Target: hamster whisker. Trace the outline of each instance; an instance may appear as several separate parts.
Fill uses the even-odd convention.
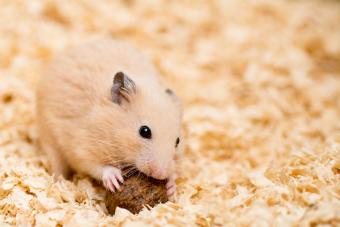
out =
[[[135,174],[138,170],[137,169],[134,169],[130,170],[130,171],[126,173],[126,177],[129,177]]]
[[[124,166],[125,171],[124,175],[127,177],[129,177],[135,174],[138,170],[135,165],[131,164],[128,165],[127,164],[125,168]]]
[[[141,172],[138,172],[137,178],[140,178],[141,174]]]

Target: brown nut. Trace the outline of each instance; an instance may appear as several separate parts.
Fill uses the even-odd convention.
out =
[[[106,206],[110,214],[114,214],[117,206],[129,210],[131,213],[136,214],[140,212],[146,205],[153,207],[160,203],[164,203],[168,201],[165,184],[166,184],[166,180],[158,180],[147,176],[139,172],[135,174],[126,178],[121,186],[121,191],[117,191],[113,193],[108,191],[106,195],[106,201],[105,199]]]

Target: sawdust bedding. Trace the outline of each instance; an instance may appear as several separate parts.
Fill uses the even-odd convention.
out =
[[[32,0],[28,1],[1,1],[0,11],[0,225],[37,226],[96,226],[100,225],[135,226],[149,225],[200,226],[288,226],[340,225],[340,28],[340,1],[215,1],[98,1],[42,1]],[[76,175],[73,180],[54,182],[46,170],[46,158],[35,145],[39,138],[35,129],[34,91],[40,68],[57,52],[99,35],[107,35],[131,41],[154,62],[165,78],[182,98],[185,106],[183,132],[186,145],[178,163],[178,189],[172,201],[149,210],[143,210],[137,217],[120,208],[115,216],[109,216],[104,206],[104,190],[87,177]]]

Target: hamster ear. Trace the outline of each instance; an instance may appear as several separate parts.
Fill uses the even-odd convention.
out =
[[[122,72],[117,72],[114,77],[113,81],[113,85],[111,89],[111,92],[112,100],[114,103],[121,104],[123,99],[127,101],[128,102],[130,102],[131,94],[135,93],[136,92],[136,88],[135,84],[127,75]]]
[[[179,97],[178,99],[177,95],[173,92],[174,91],[168,88],[164,91],[176,102],[179,102]]]
[[[182,115],[183,110],[181,101],[180,100],[176,94],[175,95],[174,91],[168,88],[165,91],[170,97],[174,102],[180,110],[180,114]]]

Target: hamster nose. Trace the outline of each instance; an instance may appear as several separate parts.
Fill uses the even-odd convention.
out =
[[[161,180],[166,178],[167,177],[166,173],[166,169],[161,167],[159,167],[155,165],[150,165],[150,173],[151,177]]]

